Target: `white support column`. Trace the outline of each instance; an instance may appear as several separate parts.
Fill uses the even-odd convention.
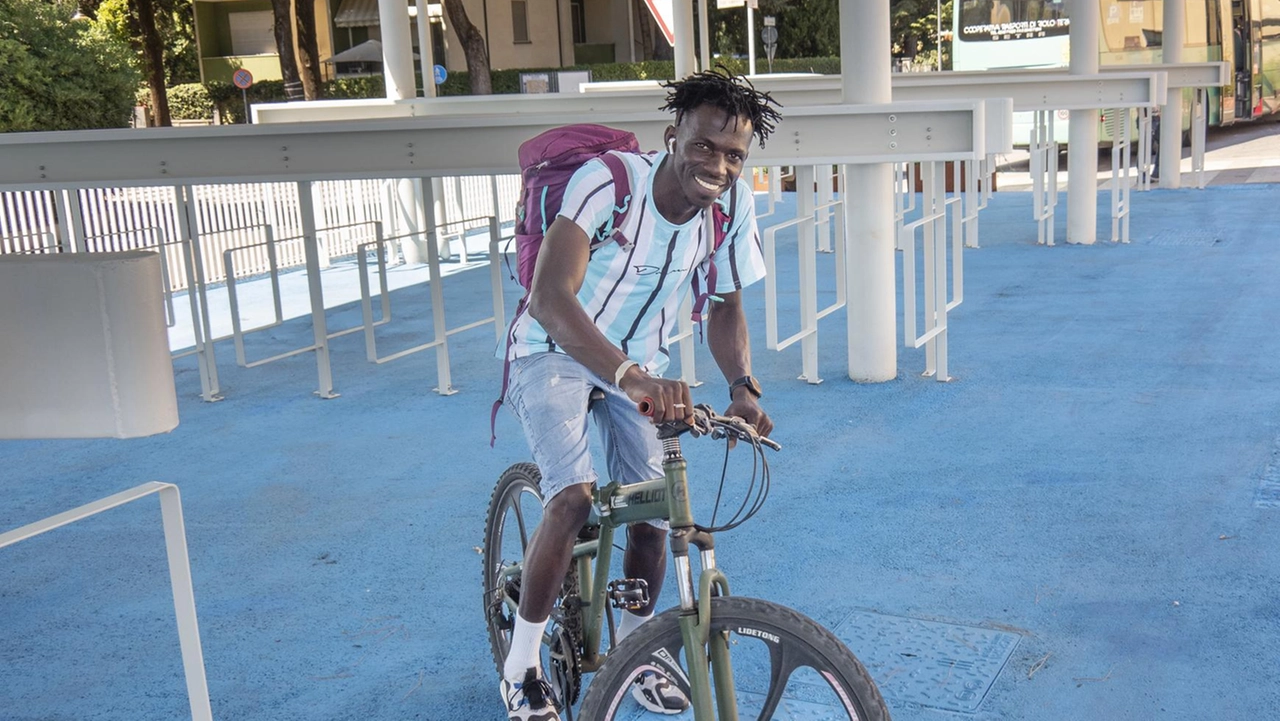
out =
[[[749,70],[749,74],[754,76],[756,73],[756,52],[755,37],[754,4],[755,0],[746,0],[747,35]]]
[[[893,172],[891,163],[849,165],[844,172],[849,188],[843,189],[847,249],[846,268],[848,347],[848,374],[851,379],[862,382],[880,382],[894,379],[897,374],[896,317],[896,292],[894,236]],[[846,103],[889,103],[892,98],[890,68],[889,3],[839,0],[843,98]],[[889,135],[886,129],[885,145],[891,149]]]
[[[675,80],[682,79],[696,72],[695,65],[693,8],[693,0],[673,0],[674,22],[673,32],[675,39],[674,57],[675,73]]]
[[[711,65],[710,56],[709,25],[709,21],[708,17],[711,0],[698,0],[699,57],[700,61],[699,70],[704,71],[710,69]]]
[[[437,91],[434,79],[434,49],[431,41],[429,5],[427,0],[415,0],[419,46],[419,57],[420,69],[423,79],[423,97],[432,98],[437,96]]]
[[[1094,244],[1097,233],[1098,110],[1072,110],[1069,117],[1068,158],[1068,215],[1067,242],[1077,244]],[[1070,42],[1071,54],[1070,75],[1097,75],[1099,68],[1099,39],[1100,19],[1099,6],[1095,0],[1073,0],[1071,7]]]
[[[378,0],[378,5],[383,53],[383,66],[386,91],[388,99],[403,99],[417,97],[412,58],[412,44],[407,7],[403,0]]]
[[[1167,97],[1167,104],[1160,108],[1160,124],[1159,183],[1162,188],[1181,188],[1181,148],[1183,108],[1182,103],[1183,92],[1181,88],[1171,89]],[[1163,5],[1162,55],[1164,64],[1181,63],[1186,31],[1185,3],[1181,1],[1166,1]]]

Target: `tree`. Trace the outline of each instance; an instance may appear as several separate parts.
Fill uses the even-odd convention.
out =
[[[65,0],[50,4],[45,0],[0,0],[0,117],[0,131],[73,130],[127,126],[132,111],[134,91],[140,81],[137,71],[131,62],[129,48],[89,22],[71,22],[76,6]]]
[[[307,101],[321,98],[322,87],[314,5],[314,0],[295,0],[294,8],[298,46],[298,54],[297,63]]]
[[[273,22],[273,31],[281,68],[283,84],[288,100],[301,100],[305,95],[294,50],[292,7],[290,0],[272,0]]]
[[[143,59],[143,68],[150,91],[151,101],[150,105],[156,125],[164,127],[171,125],[167,96],[167,89],[163,56],[163,42],[156,24],[153,0],[130,0],[130,7],[139,31],[137,36]]]
[[[482,34],[469,19],[462,0],[444,0],[444,7],[449,19],[449,24],[461,42],[466,59],[471,92],[474,96],[492,94],[492,88],[487,48]]]
[[[778,33],[777,58],[812,57],[839,57],[840,49],[838,0],[760,0],[757,16],[772,15],[776,18]],[[920,53],[936,59],[939,0],[892,0],[890,7],[892,52],[896,56],[915,57]],[[713,10],[710,16],[714,30],[713,50],[721,54],[744,54],[747,46],[744,10],[739,9]],[[950,30],[953,0],[945,0],[941,3],[943,36]],[[756,29],[758,53],[763,54],[758,25]]]
[[[200,81],[200,70],[195,39],[193,0],[152,0],[155,23],[161,40],[166,82],[169,87]],[[89,17],[121,41],[136,48],[135,39],[140,37],[140,31],[129,5],[129,0],[80,0],[79,7],[82,14]],[[143,60],[140,54],[137,61],[142,64]]]

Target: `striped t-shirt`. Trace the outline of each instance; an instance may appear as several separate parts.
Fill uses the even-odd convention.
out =
[[[614,194],[612,175],[602,160],[588,161],[574,175],[567,186],[559,215],[573,221],[586,233],[593,247],[577,299],[605,337],[651,374],[660,375],[669,363],[668,339],[675,331],[682,302],[691,292],[691,274],[697,272],[699,287],[705,287],[710,246],[703,212],[681,226],[668,222],[657,210],[652,197],[653,176],[667,154],[662,152],[647,154],[621,154],[631,178],[632,202],[621,231],[630,242],[624,247],[613,241],[597,245],[596,232],[612,217]],[[755,218],[753,193],[747,182],[741,179],[717,201],[726,207],[732,220],[726,239],[715,254],[716,294],[739,290],[763,278],[766,272]],[[513,323],[510,356],[514,358],[559,349],[536,320],[524,313]]]

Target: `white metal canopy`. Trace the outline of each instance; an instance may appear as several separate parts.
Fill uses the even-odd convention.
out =
[[[0,190],[27,190],[80,187],[346,178],[451,176],[516,172],[518,144],[538,133],[564,124],[564,114],[547,114],[428,117],[351,122],[326,122],[206,128],[170,128],[19,134],[0,137],[0,153],[7,159],[0,167]],[[918,160],[962,160],[984,156],[984,102],[967,100],[869,106],[829,105],[788,109],[785,127],[765,147],[754,150],[750,160],[756,165],[900,162]],[[643,147],[658,147],[672,117],[666,113],[597,113],[591,120],[635,131]]]

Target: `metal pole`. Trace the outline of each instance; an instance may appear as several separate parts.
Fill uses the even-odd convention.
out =
[[[1161,187],[1174,189],[1181,188],[1181,161],[1183,108],[1182,104],[1183,90],[1171,89],[1167,97],[1167,103],[1160,108],[1160,153],[1158,166],[1160,170],[1159,182]],[[1185,2],[1165,1],[1163,8],[1162,54],[1164,64],[1181,63],[1186,32]]]
[[[415,0],[419,46],[419,57],[420,69],[423,79],[423,96],[429,98],[436,97],[437,90],[434,78],[434,48],[431,40],[430,21],[428,10],[429,4],[424,0]]]
[[[708,17],[710,0],[698,0],[698,14],[700,62],[699,70],[706,71],[710,68],[709,29],[709,21]]]
[[[848,346],[848,376],[855,381],[876,382],[892,380],[897,375],[895,262],[894,249],[893,171],[890,163],[847,166],[845,173],[849,188],[843,191],[847,250],[846,269]],[[890,63],[889,3],[839,0],[843,100],[847,103],[887,103],[891,101]],[[891,128],[884,128],[887,139]]]
[[[317,393],[321,398],[333,398],[339,396],[333,390],[328,344],[328,336],[321,278],[319,243],[315,218],[312,182],[300,180],[297,184],[299,208],[304,234],[303,242],[308,283],[319,386]]]
[[[746,0],[747,33],[749,68],[749,75],[756,75],[756,48],[755,39],[754,6],[755,0]]]
[[[673,0],[673,32],[675,40],[674,57],[675,73],[675,79],[682,79],[694,73],[695,67],[693,8],[693,0]]]
[[[1096,241],[1097,228],[1098,110],[1070,110],[1069,124],[1068,171],[1068,214],[1067,243],[1092,244]],[[1096,75],[1099,69],[1099,39],[1100,17],[1098,3],[1094,0],[1075,0],[1071,6],[1070,43],[1070,75]]]

